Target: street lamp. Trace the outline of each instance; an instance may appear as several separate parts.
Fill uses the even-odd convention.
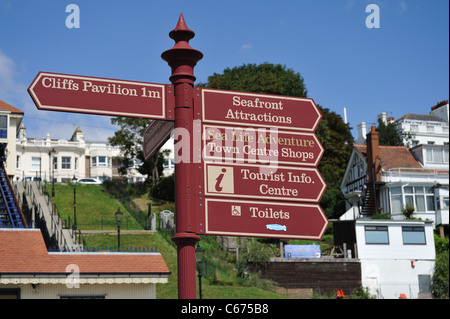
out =
[[[201,263],[203,259],[204,251],[200,246],[198,242],[196,247],[195,252],[197,266],[199,282],[199,296],[201,300],[202,298],[202,292],[201,279],[202,275],[201,270]]]
[[[73,229],[76,230],[77,230],[77,226],[76,209],[76,184],[77,180],[75,176],[75,174],[71,180],[73,185],[74,193],[74,224]]]
[[[119,207],[115,214],[115,218],[117,223],[118,231],[118,251],[120,251],[120,224],[123,216],[123,212],[120,211],[120,207]]]

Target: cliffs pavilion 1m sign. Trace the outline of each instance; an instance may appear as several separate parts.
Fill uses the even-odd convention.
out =
[[[40,72],[33,81],[28,90],[38,109],[45,110],[82,113],[115,116],[134,117],[165,120],[169,118],[166,110],[175,107],[167,104],[172,100],[167,98],[168,92],[167,85],[139,82],[72,75],[54,73]]]

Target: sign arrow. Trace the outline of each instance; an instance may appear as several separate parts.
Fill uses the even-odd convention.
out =
[[[40,72],[31,84],[28,91],[38,109],[45,110],[116,116],[133,117],[166,120],[174,120],[168,111],[174,108],[173,99],[169,97],[169,85],[130,81],[52,73]]]

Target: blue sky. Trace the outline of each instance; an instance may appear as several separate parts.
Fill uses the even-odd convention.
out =
[[[26,90],[39,71],[101,77],[158,83],[169,83],[170,69],[160,54],[174,45],[168,34],[176,25],[179,15],[183,13],[188,27],[196,32],[196,37],[190,42],[192,47],[203,52],[204,56],[195,69],[198,82],[206,82],[209,76],[243,64],[267,62],[286,65],[304,77],[309,96],[319,104],[343,116],[345,106],[349,124],[354,128],[353,133],[357,139],[356,126],[362,121],[376,123],[377,115],[384,111],[398,119],[407,113],[428,114],[432,105],[449,98],[449,0],[264,0],[218,1],[214,0],[168,1],[138,0],[0,0],[0,99],[24,111],[28,137],[44,138],[48,132],[52,138],[69,138],[76,127],[80,125],[87,140],[105,139],[113,135],[114,129],[108,117],[39,111],[35,107]],[[80,7],[80,28],[66,28],[66,6],[72,3]],[[370,4],[378,5],[380,12],[380,28],[366,28],[366,7]]]

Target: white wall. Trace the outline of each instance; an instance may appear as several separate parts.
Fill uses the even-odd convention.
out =
[[[392,299],[400,298],[400,294],[404,294],[409,298],[417,299],[419,295],[419,275],[432,275],[434,270],[435,256],[434,237],[432,223],[420,221],[364,220],[358,220],[356,223],[356,232],[358,252],[358,257],[361,263],[362,286],[369,288],[369,292],[379,298]],[[370,244],[366,242],[365,226],[388,226],[389,244]],[[426,244],[403,244],[402,226],[415,226],[424,227]]]
[[[20,288],[21,299],[59,299],[63,296],[105,296],[106,299],[156,299],[156,284],[105,284],[101,285],[87,284],[80,285],[80,288],[67,288],[67,286],[62,284],[38,284],[34,289],[31,284],[21,284],[19,285],[0,285],[1,289],[10,288]]]

